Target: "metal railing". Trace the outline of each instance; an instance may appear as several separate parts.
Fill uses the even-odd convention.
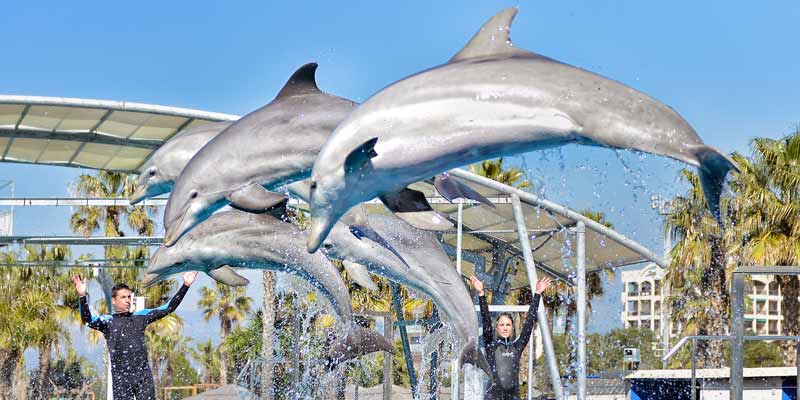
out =
[[[696,386],[696,349],[698,340],[731,340],[734,338],[729,335],[691,335],[681,338],[662,358],[662,362],[666,362],[674,356],[686,342],[691,341],[691,383],[690,385],[692,400],[697,400]],[[800,371],[800,336],[764,335],[752,335],[742,337],[746,341],[785,341],[792,340],[796,341],[797,345],[798,356],[796,360],[798,371]],[[798,380],[797,389],[800,393],[800,381]]]

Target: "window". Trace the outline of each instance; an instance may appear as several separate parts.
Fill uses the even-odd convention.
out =
[[[756,309],[755,313],[758,314],[767,314],[767,310],[766,301],[764,300],[756,300]]]
[[[765,329],[766,325],[765,321],[758,320],[760,321],[756,321],[756,332],[759,334],[766,334]]]
[[[661,301],[659,300],[655,300],[654,303],[654,314],[657,315],[661,315]]]
[[[776,300],[770,300],[769,303],[769,315],[777,315],[779,314],[778,301]]]
[[[653,328],[654,332],[655,330],[656,336],[660,336],[660,320],[654,320]]]
[[[661,281],[660,280],[656,280],[654,281],[655,287],[655,295],[660,296],[662,293],[661,285]]]
[[[641,284],[641,295],[644,296],[650,296],[652,293],[652,286],[650,282],[646,281]]]
[[[637,326],[637,321],[627,321],[627,328],[636,328]]]
[[[635,282],[629,282],[628,285],[627,295],[630,296],[638,296],[638,284]]]
[[[771,320],[773,321],[769,321],[769,330],[768,334],[771,335],[777,335],[779,334],[778,329],[778,321],[776,320]]]
[[[778,285],[777,281],[774,281],[774,280],[769,283],[769,295],[775,296],[779,295]]]
[[[628,314],[634,316],[638,315],[638,302],[636,301],[628,301],[627,304],[627,310]]]
[[[652,314],[651,311],[651,301],[649,300],[643,300],[641,303],[641,315],[648,316]]]
[[[753,282],[754,294],[761,295],[765,295],[767,294],[766,290],[766,286],[763,282],[755,281]]]

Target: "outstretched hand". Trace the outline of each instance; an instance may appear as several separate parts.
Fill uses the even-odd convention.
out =
[[[545,278],[542,278],[537,281],[535,290],[537,294],[542,294],[547,288],[551,286],[552,282],[552,279],[548,277],[543,277]]]
[[[81,279],[79,275],[73,273],[72,280],[75,286],[77,292],[80,297],[82,297],[86,295],[87,287],[87,280],[85,279]]]
[[[483,296],[484,294],[484,286],[483,282],[478,279],[475,275],[473,275],[469,277],[471,283],[473,287],[476,291],[479,296]]]
[[[184,285],[189,286],[191,286],[195,279],[198,272],[196,271],[188,271],[183,273],[182,277],[184,282]]]

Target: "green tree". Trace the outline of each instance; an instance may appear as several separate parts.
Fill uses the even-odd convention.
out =
[[[210,338],[207,342],[197,343],[196,347],[189,350],[191,356],[201,367],[200,375],[202,376],[202,383],[220,383],[221,367],[221,363],[220,356]]]
[[[516,167],[508,168],[504,168],[503,163],[503,157],[495,160],[487,160],[469,166],[470,171],[478,175],[483,176],[498,182],[520,189],[530,188],[531,184],[527,179],[523,179],[525,175],[524,171]]]
[[[741,263],[756,265],[800,265],[800,131],[781,139],[756,138],[752,142],[752,159],[736,153],[733,157],[742,171],[730,183],[736,195],[731,206],[736,217],[736,234],[743,239],[743,243],[733,249]],[[800,281],[797,276],[779,276],[775,277],[782,295],[783,335],[797,335],[800,331],[798,320],[800,309]],[[794,366],[796,362],[796,342],[785,340],[782,344],[786,366]]]
[[[202,287],[202,296],[198,304],[203,310],[205,320],[207,321],[215,317],[219,318],[220,324],[220,337],[223,342],[237,322],[244,320],[246,316],[251,310],[253,299],[245,295],[245,289],[241,287],[231,287],[217,282],[215,291],[207,287]],[[219,349],[221,353],[220,360],[221,367],[220,372],[220,383],[224,385],[228,383],[228,368],[224,346]]]
[[[731,230],[723,231],[708,211],[698,176],[693,171],[681,170],[681,178],[691,186],[687,193],[672,200],[673,212],[667,216],[665,229],[671,230],[672,236],[678,240],[670,253],[670,264],[664,279],[670,290],[670,295],[667,300],[672,310],[672,318],[683,326],[683,335],[724,335],[728,324],[730,300],[728,291],[727,276],[735,266],[733,260],[728,257],[738,240],[737,235]],[[718,368],[723,366],[723,343],[719,341],[700,341],[697,346],[698,368]],[[729,210],[730,196],[722,196],[722,210]],[[725,211],[726,226],[731,224]]]

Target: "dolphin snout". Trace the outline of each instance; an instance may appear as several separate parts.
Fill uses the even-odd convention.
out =
[[[330,224],[327,223],[328,219],[317,216],[312,218],[309,230],[309,237],[307,243],[307,249],[309,253],[315,253],[321,246],[327,235],[330,230]]]
[[[159,278],[159,274],[152,274],[152,273],[146,275],[143,280],[143,286],[146,288],[157,282]]]
[[[147,193],[147,184],[143,184],[145,185],[138,185],[135,190],[129,197],[129,201],[131,205],[137,204],[138,203],[144,199]]]

